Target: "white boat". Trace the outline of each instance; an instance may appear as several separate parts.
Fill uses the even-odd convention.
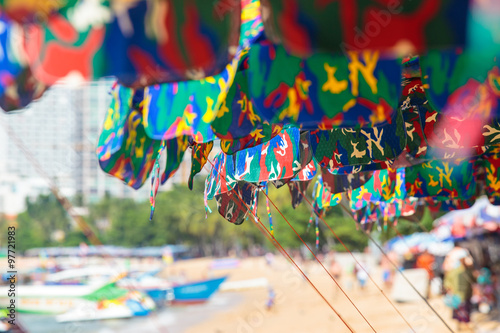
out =
[[[50,285],[102,285],[112,280],[117,280],[126,275],[127,271],[125,269],[117,268],[112,269],[108,266],[90,266],[90,267],[70,269],[48,275],[45,280],[45,284]]]
[[[126,291],[124,296],[116,299],[105,299],[93,302],[92,304],[81,305],[74,308],[63,314],[56,316],[56,321],[61,322],[88,321],[95,320],[114,319],[127,318],[137,316],[146,316],[153,310],[156,308],[154,301],[151,298],[140,292],[134,291],[130,292]]]
[[[23,312],[46,314],[56,314],[63,313],[74,307],[91,305],[93,302],[84,298],[84,296],[91,294],[99,289],[102,286],[90,286],[86,285],[64,286],[36,285],[18,285],[16,288],[16,311]],[[10,304],[10,298],[7,296],[9,287],[0,287],[0,307],[4,308]]]
[[[113,319],[118,319],[129,318],[134,316],[133,312],[126,305],[117,306],[105,309],[98,309],[97,306],[91,307],[77,307],[65,313],[56,316],[56,321],[61,323],[65,322],[86,321],[98,320]]]
[[[56,321],[61,322],[88,321],[95,320],[113,319],[128,318],[136,316],[145,316],[155,309],[155,304],[151,298],[139,292],[128,292],[126,296],[120,299],[112,300],[104,300],[92,303],[92,305],[78,306],[63,314],[56,316]]]
[[[71,309],[80,307],[84,308],[93,306],[97,298],[96,294],[100,292],[107,291],[109,296],[113,290],[115,295],[118,288],[109,281],[116,281],[124,272],[120,270],[111,270],[107,267],[96,266],[85,268],[68,270],[49,275],[46,279],[46,284],[42,285],[16,285],[16,310],[22,312],[44,314],[63,314]],[[10,300],[8,293],[8,287],[0,287],[0,307],[8,306]],[[105,295],[100,297],[110,297]],[[126,291],[122,290],[122,294]]]
[[[171,294],[172,284],[167,280],[159,278],[148,272],[128,272],[123,269],[112,269],[107,266],[93,266],[91,267],[72,269],[63,271],[49,275],[46,279],[46,284],[53,285],[75,285],[79,284],[92,285],[101,285],[108,281],[117,281],[118,287],[132,291],[137,290],[145,293],[151,297],[159,306],[168,301]]]

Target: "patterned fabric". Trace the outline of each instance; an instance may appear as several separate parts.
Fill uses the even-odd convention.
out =
[[[233,56],[238,44],[241,23],[240,19],[241,13],[240,1],[229,2],[225,1],[209,2],[202,0],[170,0],[166,1],[137,1],[119,15],[128,15],[132,24],[124,34],[123,23],[118,15],[107,28],[107,39],[110,43],[104,44],[109,58],[120,61],[109,61],[109,70],[117,76],[120,81],[127,85],[141,85],[201,78],[215,75],[221,72]],[[123,53],[130,56],[123,58]]]
[[[383,125],[371,128],[363,128],[359,129],[349,128],[339,128],[326,131],[315,130],[311,132],[311,146],[315,158],[322,167],[331,168],[335,168],[347,166],[357,166],[365,164],[390,161],[395,160],[404,149],[406,145],[403,115],[398,111],[393,119]]]
[[[345,175],[335,175],[326,169],[324,167],[322,170],[322,177],[325,188],[330,192],[334,194],[344,192],[351,191],[362,186],[371,178],[372,174],[370,173],[360,173]]]
[[[277,135],[283,130],[282,126],[278,124],[273,124],[271,125],[264,123],[262,129],[256,129],[249,134],[245,137],[238,139],[233,140],[229,140],[221,139],[221,148],[223,152],[230,155],[234,154],[239,151],[254,147],[269,141]]]
[[[221,152],[215,157],[213,161],[213,165],[205,183],[205,200],[212,200],[215,195],[222,194],[227,192],[233,190],[236,184],[236,180],[234,178],[234,165],[233,158]]]
[[[270,183],[275,186],[274,187],[278,189],[288,184],[292,181],[292,178],[288,178],[284,179],[271,180],[268,182],[265,183]],[[263,184],[262,182],[261,184]]]
[[[246,47],[251,44],[260,36],[264,29],[261,14],[261,4],[259,0],[241,0],[242,11],[241,12],[241,27],[239,45]]]
[[[484,188],[484,192],[488,197],[490,202],[495,205],[500,205],[500,148],[496,148],[489,151],[482,156],[483,161],[482,162],[485,171]]]
[[[261,117],[255,112],[252,100],[248,92],[248,86],[246,76],[247,71],[240,69],[236,75],[234,83],[229,90],[226,99],[221,106],[217,115],[211,125],[212,129],[217,137],[221,138],[221,146],[224,152],[229,154],[233,154],[238,151],[252,147],[268,141],[277,135],[282,129],[282,124],[270,124],[266,121],[262,121]]]
[[[470,198],[476,194],[476,183],[474,179],[476,168],[474,164],[474,160],[434,160],[407,168],[406,169],[406,175],[405,179],[408,196],[421,198],[426,197],[433,197],[447,199],[453,199],[455,198],[466,199]]]
[[[79,0],[51,1],[26,1],[0,0],[0,9],[4,12],[12,19],[20,23],[30,23],[44,21],[52,14],[69,8],[75,5]]]
[[[150,216],[149,220],[151,221],[153,218],[154,213],[156,204],[156,198],[158,191],[158,190],[160,183],[160,159],[164,149],[165,149],[165,143],[163,140],[162,142],[158,152],[157,156],[155,160],[153,169],[151,177],[151,181],[150,202]]]
[[[0,48],[1,52],[0,61],[0,106],[5,112],[23,108],[33,100],[38,98],[42,95],[46,88],[43,84],[41,84],[34,78],[30,69],[23,66],[19,52],[15,47],[17,45],[13,42],[22,34],[21,28],[12,24],[12,23],[4,14],[0,13]]]
[[[431,197],[425,199],[425,203],[426,205],[432,213],[446,212],[456,210],[466,209],[472,207],[476,200],[476,198],[474,197],[467,199],[455,199],[441,200],[437,200]]]
[[[127,117],[132,107],[134,96],[135,94],[137,99],[141,93],[139,90],[136,94],[133,89],[121,86],[115,83],[112,88],[111,93],[112,97],[112,101],[107,113],[96,152],[98,159],[103,160],[109,159],[111,155],[120,149],[123,141],[124,129],[128,118]]]
[[[498,54],[484,55],[473,52],[454,51],[433,51],[420,58],[420,62],[424,86],[429,105],[433,109],[453,117],[464,118],[488,119],[493,116],[500,115],[500,107],[498,101],[500,94],[500,75]],[[483,60],[480,65],[474,57]]]
[[[258,146],[238,152],[234,156],[236,165],[234,177],[239,180],[255,183],[281,179],[293,178],[298,171],[302,168],[300,152],[300,131],[296,128],[292,127],[284,130],[277,136],[268,142]]]
[[[427,101],[420,77],[420,69],[418,57],[407,59],[404,60],[403,79],[403,89],[400,104],[400,109],[404,117],[406,134],[406,149],[407,153],[416,158],[418,158],[426,156],[428,146],[424,132],[424,125],[427,125],[427,120],[432,121],[432,117],[425,117],[421,118],[421,111]]]
[[[23,37],[23,49],[28,63],[36,79],[47,85],[52,85],[62,78],[70,75],[74,78],[89,80],[98,78],[113,73],[106,73],[106,57],[103,48],[107,28],[101,24],[105,18],[96,10],[95,25],[93,25],[82,17],[82,22],[73,23],[83,5],[75,7],[73,11],[67,11],[63,13],[56,13],[50,16],[45,24],[32,24],[27,27],[28,31]]]
[[[392,203],[398,200],[402,200],[406,198],[405,177],[405,168],[395,169],[388,168],[390,169],[384,170],[374,171],[372,177],[362,186],[351,191],[351,197],[350,206],[352,210],[358,210],[370,203],[374,203],[387,202]]]
[[[140,188],[145,182],[149,176],[154,165],[161,143],[161,141],[148,139],[142,124],[142,112],[131,108],[126,118],[121,142],[118,149],[110,154],[104,153],[102,144],[109,142],[108,138],[102,133],[97,148],[97,154],[101,156],[99,163],[103,171],[123,181],[128,185],[136,189]]]
[[[362,209],[352,212],[355,212],[356,219],[360,224],[374,223],[383,219],[384,215],[384,209],[381,209],[381,206],[373,203],[368,203],[367,206]]]
[[[272,216],[269,199],[268,192],[269,187],[267,182],[265,182],[263,186],[264,186],[266,199],[266,209],[269,221],[269,225],[270,233],[271,237],[274,237],[274,232]]]
[[[124,180],[123,177],[134,179],[136,176],[126,176],[120,175],[120,171],[114,171],[112,164],[115,160],[114,155],[123,153],[123,143],[135,142],[138,148],[125,153],[130,154],[126,160],[119,159],[115,162],[125,163],[118,168],[130,168],[125,165],[131,162],[137,166],[139,162],[132,161],[142,161],[147,169],[144,170],[143,179],[138,179],[127,181],[132,187],[136,188],[140,187],[147,178],[155,161],[144,161],[144,154],[143,149],[147,147],[156,147],[157,152],[151,155],[157,156],[163,149],[158,149],[161,144],[161,140],[152,140],[145,134],[143,123],[141,103],[143,99],[143,90],[136,90],[115,84],[111,92],[113,99],[109,109],[103,126],[103,130],[100,136],[96,153],[104,170],[113,175],[118,174],[120,179]],[[183,159],[184,153],[188,146],[189,140],[189,136],[181,136],[164,142],[167,154],[165,170],[161,177],[161,183],[164,184],[178,169]],[[131,137],[127,138],[127,130]],[[136,114],[131,118],[132,113]],[[133,120],[133,125],[129,124]],[[134,173],[138,173],[137,169]]]
[[[500,123],[490,116],[495,113],[492,109],[497,103],[496,98],[481,101],[484,96],[491,96],[491,90],[475,85],[480,96],[477,100],[473,97],[474,90],[467,90],[462,87],[457,89],[455,93],[456,98],[450,99],[451,103],[445,105],[443,110],[433,109],[427,98],[430,89],[425,89],[418,76],[404,82],[403,94],[405,98],[402,104],[402,108],[405,119],[408,139],[407,144],[407,151],[416,158],[446,158],[467,157],[480,155],[486,150],[487,146],[500,144],[498,133],[500,133]],[[490,82],[496,82],[494,76],[490,75]],[[437,87],[448,83],[436,82]],[[417,59],[412,59],[413,66],[418,63]],[[474,85],[473,80],[468,80],[468,85]],[[447,103],[444,94],[443,103]],[[463,109],[462,105],[471,106]],[[463,114],[468,110],[470,114]],[[481,102],[484,108],[480,108]]]
[[[176,82],[146,87],[145,109],[146,113],[146,128],[149,136],[156,139],[167,139],[182,135],[191,135],[197,143],[208,142],[212,140],[214,134],[211,128],[212,121],[216,121],[219,137],[228,139],[222,135],[226,132],[218,126],[217,118],[221,118],[229,110],[226,104],[226,97],[233,84],[238,67],[245,59],[250,45],[260,34],[263,28],[259,8],[259,1],[243,1],[242,19],[243,23],[240,36],[240,45],[233,59],[220,74],[195,81]]]
[[[303,167],[295,176],[292,180],[295,181],[308,181],[312,180],[315,176],[317,172],[318,168],[317,164],[314,159],[310,161],[312,162],[310,162]]]
[[[417,199],[412,198],[408,198],[403,201],[399,201],[395,203],[400,205],[400,209],[400,216],[406,217],[414,215],[417,211],[419,206],[421,206],[421,205]]]
[[[353,127],[368,125],[374,126],[391,120],[396,112],[401,89],[401,65],[399,61],[379,59],[379,52],[364,51],[360,53],[350,52],[348,56],[338,55],[316,54],[304,60],[287,54],[283,47],[274,45],[265,40],[252,46],[249,52],[248,68],[247,72],[249,96],[251,96],[254,110],[262,119],[271,123],[290,123],[300,125],[304,130],[321,129],[330,129],[337,126]]]
[[[3,57],[0,57],[0,66],[1,70],[0,75],[0,94],[3,95],[7,87],[14,81],[16,76],[22,69],[22,67],[18,60],[13,53],[10,41],[14,33],[14,28],[4,14],[0,14],[0,45],[2,52]]]
[[[268,141],[280,133],[283,126],[280,124],[270,124],[266,121],[262,121],[261,117],[255,112],[252,100],[249,96],[245,70],[240,70],[236,75],[235,82],[230,88],[226,99],[221,106],[217,115],[212,124],[212,129],[217,137],[221,138],[221,147],[223,151],[229,154],[233,154],[240,150],[247,149]]]
[[[293,209],[295,209],[302,202],[304,197],[303,197],[302,193],[306,193],[308,187],[311,181],[292,181],[287,184],[290,192],[291,198],[291,204]]]
[[[203,168],[207,162],[209,154],[212,150],[214,144],[213,141],[208,143],[196,144],[192,147],[191,167],[191,171],[188,182],[188,186],[192,191],[193,186],[193,182],[194,176],[200,172]]]
[[[233,57],[238,43],[241,22],[240,17],[241,10],[240,1],[211,3],[203,0],[190,0],[180,1],[169,0],[165,1],[129,1],[125,3],[90,1],[80,1],[70,8],[65,8],[48,16],[45,23],[29,25],[29,34],[24,38],[23,43],[28,62],[36,78],[46,84],[52,84],[69,74],[78,76],[86,80],[108,75],[116,76],[121,83],[130,86],[139,86],[190,79],[198,79],[219,74]]]
[[[22,109],[29,105],[33,101],[41,97],[48,87],[35,79],[30,68],[24,68],[11,80],[7,79],[4,91],[2,95],[0,95],[0,107],[6,112]],[[0,87],[4,84],[0,83]]]
[[[261,131],[264,125],[270,126],[268,122],[263,122],[259,115],[254,111],[254,105],[248,92],[248,86],[246,77],[247,71],[242,69],[240,65],[240,70],[236,74],[234,82],[228,91],[227,96],[220,107],[217,115],[211,125],[214,132],[219,138],[227,140],[235,140],[249,136],[252,132]]]
[[[401,49],[423,51],[429,48],[440,48],[451,45],[461,46],[465,44],[466,32],[466,22],[469,0],[446,0],[440,1],[428,0],[406,1],[349,0],[333,1],[299,0],[263,0],[263,5],[269,14],[264,22],[266,33],[275,43],[282,43],[291,52],[300,56],[308,56],[318,50],[333,52],[370,49],[374,50]]]
[[[150,86],[145,88],[145,124],[148,135],[156,139],[169,139],[183,135],[192,135],[197,143],[213,141],[213,133],[210,126],[225,98],[228,90],[232,84],[241,55],[241,51],[226,68],[223,72],[215,76],[197,81],[186,81]]]
[[[335,206],[339,204],[342,198],[342,193],[338,193],[334,194],[326,189],[324,185],[323,180],[321,176],[319,176],[315,185],[313,192],[313,209],[317,216],[321,216],[323,212],[326,208]]]
[[[161,178],[161,184],[165,184],[167,180],[171,178],[175,174],[182,163],[185,152],[189,146],[190,141],[188,136],[182,136],[166,141],[166,147],[165,149],[167,154],[166,159],[166,166]]]
[[[397,200],[391,203],[385,202],[374,203],[370,203],[366,208],[356,211],[357,219],[362,223],[373,223],[379,221],[386,223],[389,222],[394,222],[400,217],[407,217],[412,216],[417,213],[418,207],[418,200],[412,199],[407,199],[403,200]]]
[[[317,172],[317,166],[316,162],[309,157],[307,153],[307,149],[301,149],[300,154],[301,158],[300,164],[305,166],[299,169],[299,164],[296,164],[296,168],[294,168],[295,176],[291,178],[285,178],[274,180],[270,180],[269,183],[272,183],[277,189],[291,182],[299,182],[308,181],[312,180],[315,176]],[[302,133],[301,136],[302,141],[300,146],[303,148],[305,139],[307,133]],[[312,160],[308,163],[306,162]]]
[[[239,225],[243,223],[248,214],[250,208],[256,206],[255,200],[257,199],[256,193],[258,190],[257,186],[244,182],[239,182],[235,185],[234,189],[228,192],[221,194],[215,196],[219,213],[227,220],[232,223]]]
[[[395,163],[392,161],[386,161],[388,162],[376,163],[371,163],[360,165],[347,166],[341,167],[325,168],[331,173],[335,175],[343,175],[356,174],[362,172],[367,172],[379,170],[383,170],[391,167]]]

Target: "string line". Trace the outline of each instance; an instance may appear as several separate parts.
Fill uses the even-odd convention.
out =
[[[275,238],[271,235],[269,231],[264,225],[258,216],[250,209],[246,203],[236,191],[233,191],[236,197],[242,202],[245,207],[253,216],[259,229],[271,242],[278,250],[281,254],[285,256],[289,261],[299,272],[302,276],[311,286],[324,301],[339,318],[349,330],[354,333],[355,332],[351,326],[347,322],[326,298],[296,263],[288,253]],[[212,165],[212,169],[220,176],[218,171],[215,167],[211,160],[207,158],[207,161]],[[227,183],[225,176],[220,178]]]
[[[367,275],[371,281],[390,304],[398,314],[414,333],[415,331],[407,320],[397,308],[393,302],[389,298],[376,282],[375,282],[373,278],[364,267],[357,259],[337,234],[319,213],[317,209],[313,205],[309,199],[307,198],[306,193],[302,192],[297,184],[294,181],[294,184],[302,196],[315,212],[317,217],[322,221],[337,239],[351,256],[358,265]]]
[[[269,199],[269,201],[275,208],[285,221],[290,227],[306,247],[316,260],[330,277],[341,291],[351,303],[356,310],[370,327],[375,333],[376,331],[371,324],[347,294],[336,280],[328,270],[318,258],[303,239],[275,204],[268,196],[264,191],[265,196]]]
[[[98,236],[93,231],[89,225],[82,216],[75,214],[74,208],[71,202],[62,194],[57,185],[39,163],[28,148],[24,144],[8,124],[7,124],[0,120],[0,123],[9,136],[32,165],[36,172],[44,178],[48,184],[50,190],[67,213],[78,225],[84,235],[93,246],[103,245]],[[116,263],[116,259],[106,252],[105,251],[101,253],[106,261],[113,263]],[[125,282],[128,290],[137,292],[139,291],[132,282]],[[159,329],[163,326],[156,320],[153,320],[155,326]],[[115,277],[115,283],[123,277],[120,276],[117,281]],[[153,312],[153,317],[157,318],[156,313]]]
[[[405,238],[394,225],[390,224],[391,228],[395,231],[397,235],[403,242],[408,249],[409,250],[411,250],[411,248]]]
[[[416,288],[409,280],[402,271],[392,260],[383,249],[373,238],[367,231],[362,228],[360,228],[370,240],[381,252],[384,256],[399,273],[403,278],[419,296],[426,304],[435,314],[449,331],[453,333],[454,332],[444,319],[435,309],[428,301]],[[347,208],[340,203],[340,207],[357,223],[358,223],[354,218]]]

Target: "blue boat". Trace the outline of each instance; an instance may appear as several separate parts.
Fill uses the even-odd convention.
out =
[[[221,284],[225,281],[227,277],[222,277],[220,278],[212,279],[189,283],[176,286],[172,287],[173,292],[174,296],[172,303],[177,304],[192,304],[201,303],[207,301],[211,295],[215,293],[219,288]]]

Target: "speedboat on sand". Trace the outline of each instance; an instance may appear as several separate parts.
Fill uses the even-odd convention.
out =
[[[59,315],[56,319],[60,321],[89,320],[119,318],[145,315],[155,309],[155,304],[148,296],[136,291],[131,291],[117,286],[115,281],[104,285],[17,285],[16,312]],[[6,296],[8,287],[0,288],[0,307],[6,307],[11,300]]]
[[[152,272],[136,274],[122,271],[114,271],[107,267],[89,267],[63,271],[48,275],[44,285],[17,285],[17,295],[16,310],[20,312],[59,315],[55,318],[59,321],[94,320],[116,318],[125,318],[134,316],[145,315],[157,307],[168,303],[179,304],[191,304],[205,302],[215,293],[226,279],[226,277],[207,279],[194,282],[175,284],[156,276],[156,272]],[[0,306],[7,306],[10,301],[8,297],[7,287],[0,288]]]
[[[171,302],[175,304],[186,304],[201,303],[206,301],[216,292],[227,277],[222,277],[185,283],[174,283],[156,276],[159,270],[148,272],[129,272],[121,270],[112,271],[109,267],[99,266],[94,267],[82,268],[68,270],[52,274],[47,277],[46,283],[52,285],[76,285],[83,284],[92,285],[113,279],[117,279],[117,286],[132,291],[136,290],[144,293],[153,299],[158,306],[162,306],[167,302]]]

